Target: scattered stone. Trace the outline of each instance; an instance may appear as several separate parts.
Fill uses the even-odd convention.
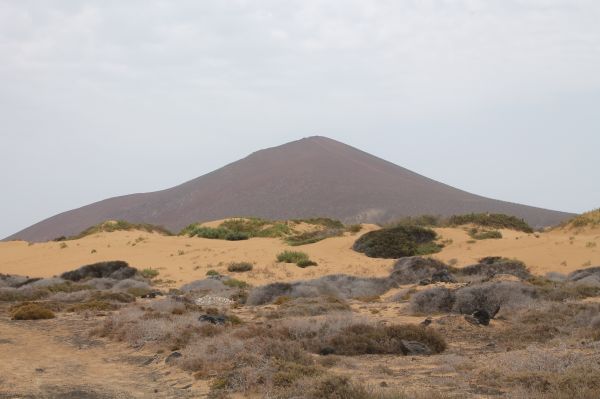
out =
[[[320,349],[319,354],[325,356],[330,355],[335,353],[335,349],[331,347],[324,347]]]
[[[432,351],[424,344],[420,342],[416,341],[400,340],[403,347],[403,352],[407,355],[431,355]]]
[[[203,306],[228,306],[234,303],[234,301],[230,299],[225,297],[213,296],[207,296],[209,295],[198,298],[194,301],[196,305]]]
[[[179,352],[175,351],[165,358],[165,363],[168,363],[166,364],[173,362],[174,360],[182,357],[182,354]]]
[[[423,321],[420,323],[420,325],[425,327],[429,326],[432,322],[432,319],[429,317],[427,318]]]
[[[157,296],[161,296],[163,295],[162,292],[158,291],[153,291],[142,295],[141,298],[148,299],[153,299],[157,297]]]
[[[223,315],[201,315],[198,320],[202,322],[208,322],[212,324],[218,325],[222,325],[226,323],[228,320],[227,316]]]
[[[472,315],[477,321],[480,325],[484,325],[485,326],[489,325],[491,318],[490,314],[484,309],[479,309],[481,310],[476,310]]]

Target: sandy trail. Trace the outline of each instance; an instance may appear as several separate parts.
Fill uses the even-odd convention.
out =
[[[163,358],[158,358],[153,354],[128,348],[121,344],[88,338],[86,331],[93,323],[76,317],[61,317],[51,320],[29,321],[12,321],[3,316],[0,322],[0,398],[71,398],[75,399],[166,398],[194,398],[205,397],[208,389],[180,370],[166,366]]]

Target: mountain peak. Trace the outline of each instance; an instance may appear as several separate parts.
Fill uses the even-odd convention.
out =
[[[275,147],[258,151],[243,159],[200,177],[169,189],[156,192],[115,197],[54,216],[13,235],[8,239],[23,239],[31,241],[40,241],[77,234],[86,228],[104,221],[122,219],[134,223],[148,223],[162,225],[175,232],[191,223],[240,216],[253,216],[271,219],[286,219],[325,216],[339,219],[347,223],[368,222],[385,222],[399,217],[425,214],[448,215],[475,212],[505,213],[523,218],[532,225],[541,226],[555,224],[572,215],[563,213],[480,197],[432,180],[333,139],[319,135],[308,137]]]

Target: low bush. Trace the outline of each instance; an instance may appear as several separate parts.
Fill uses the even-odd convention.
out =
[[[523,262],[514,259],[510,259],[499,257],[486,257],[479,260],[478,264],[470,265],[460,269],[456,269],[455,273],[461,276],[478,276],[485,279],[498,274],[507,274],[515,276],[523,280],[527,280],[533,277],[532,275]]]
[[[114,221],[107,221],[90,227],[75,236],[67,238],[70,239],[77,239],[94,234],[103,232],[124,231],[138,230],[150,233],[157,233],[170,236],[172,233],[164,227],[143,223],[140,224],[132,223],[122,220],[118,220]]]
[[[249,287],[249,284],[244,281],[231,278],[223,281],[223,284],[228,287],[234,288],[238,288],[243,289]]]
[[[457,270],[450,267],[440,261],[431,258],[415,257],[407,257],[399,260],[395,263],[389,278],[398,284],[415,284],[425,280],[432,282],[456,282],[452,274]]]
[[[444,287],[437,287],[417,292],[410,297],[410,308],[413,313],[422,314],[428,314],[441,312],[446,313],[451,312],[454,306],[456,299],[454,291]]]
[[[315,266],[319,265],[315,262],[309,259],[304,259],[306,260],[301,260],[297,262],[297,266],[303,268],[305,268],[311,266]]]
[[[523,307],[532,302],[533,299],[537,298],[537,292],[535,288],[518,282],[512,282],[502,281],[468,286],[455,291],[456,299],[452,310],[457,313],[470,314],[477,310],[485,310],[491,315],[496,314],[499,309],[507,307]]]
[[[69,306],[66,310],[69,312],[74,312],[95,311],[109,311],[114,310],[118,308],[118,306],[109,302],[101,300],[93,300],[89,301],[76,304]]]
[[[311,280],[299,281],[292,283],[274,283],[255,288],[250,292],[247,303],[251,305],[260,305],[272,302],[281,296],[287,296],[291,298],[325,296],[329,296],[344,299],[348,299],[360,297],[378,296],[388,291],[395,283],[389,279],[385,278],[364,278],[353,276],[340,274],[336,275],[329,275],[316,279]]]
[[[106,262],[100,262],[84,266],[81,267],[75,270],[63,273],[60,277],[64,279],[76,282],[84,279],[95,278],[110,278],[120,280],[131,278],[137,274],[137,269],[129,266],[127,262],[121,261],[108,261]]]
[[[327,238],[339,236],[343,235],[344,229],[333,229],[328,229],[313,231],[309,231],[286,237],[285,241],[288,245],[293,246],[297,246],[306,245],[318,242],[323,240]]]
[[[535,288],[522,283],[502,281],[503,282],[491,282],[472,285],[453,290],[442,287],[436,287],[431,289],[420,291],[411,296],[411,310],[415,313],[442,313],[451,312],[465,314],[471,314],[477,310],[485,310],[491,315],[495,315],[501,308],[514,308],[525,307],[538,298],[538,293]]]
[[[251,263],[247,262],[233,262],[228,265],[227,270],[230,272],[245,272],[250,271],[253,269],[253,265]]]
[[[588,226],[593,227],[600,225],[600,207],[599,209],[593,210],[574,217],[571,219],[566,221],[561,224],[562,227],[573,228],[579,228]]]
[[[11,302],[32,301],[39,300],[45,298],[50,295],[49,291],[44,289],[22,288],[2,287],[0,290],[0,302]]]
[[[140,272],[141,276],[145,278],[150,279],[156,278],[159,274],[160,273],[158,270],[150,268],[145,268],[147,269],[144,269]]]
[[[411,256],[429,254],[438,252],[442,247],[434,242],[438,235],[433,230],[418,226],[398,226],[391,228],[386,228],[370,232],[363,235],[354,243],[353,248],[355,251],[363,253],[369,257],[380,258],[399,258]]]
[[[278,309],[267,314],[267,318],[281,318],[305,316],[315,316],[337,312],[347,312],[351,311],[350,306],[344,301],[338,298],[332,297],[295,298],[279,296],[279,305]],[[287,298],[287,300],[281,299],[283,298]]]
[[[362,224],[354,224],[347,227],[347,231],[351,233],[357,233],[361,231],[363,227]]]
[[[282,252],[277,255],[277,261],[279,262],[290,263],[297,263],[301,261],[305,261],[310,259],[309,258],[307,254],[303,252],[295,251],[291,251],[285,250],[287,251]]]
[[[483,230],[476,228],[471,228],[468,233],[470,237],[476,240],[496,239],[500,239],[503,237],[500,231],[496,230]]]
[[[393,325],[387,326],[363,324],[354,324],[345,328],[325,342],[329,352],[333,354],[351,356],[367,354],[395,354],[406,355],[408,352],[405,341],[415,341],[424,344],[433,353],[442,353],[446,348],[446,343],[440,334],[432,330],[413,325]],[[326,348],[324,346],[321,351]]]
[[[567,276],[567,280],[573,282],[583,283],[592,285],[599,284],[600,286],[600,265],[595,267],[591,267],[577,270],[571,273]]]
[[[503,214],[475,213],[459,215],[454,215],[448,218],[447,224],[451,226],[457,226],[471,224],[498,229],[508,229],[520,231],[527,233],[532,233],[533,229],[522,219],[516,217]]]
[[[55,317],[54,312],[50,309],[41,304],[37,303],[23,303],[12,308],[10,312],[12,320],[30,320],[51,319]]]

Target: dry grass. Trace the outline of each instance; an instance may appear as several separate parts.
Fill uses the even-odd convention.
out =
[[[12,320],[30,320],[51,319],[55,317],[54,312],[50,309],[39,303],[22,303],[11,308],[10,312]]]

